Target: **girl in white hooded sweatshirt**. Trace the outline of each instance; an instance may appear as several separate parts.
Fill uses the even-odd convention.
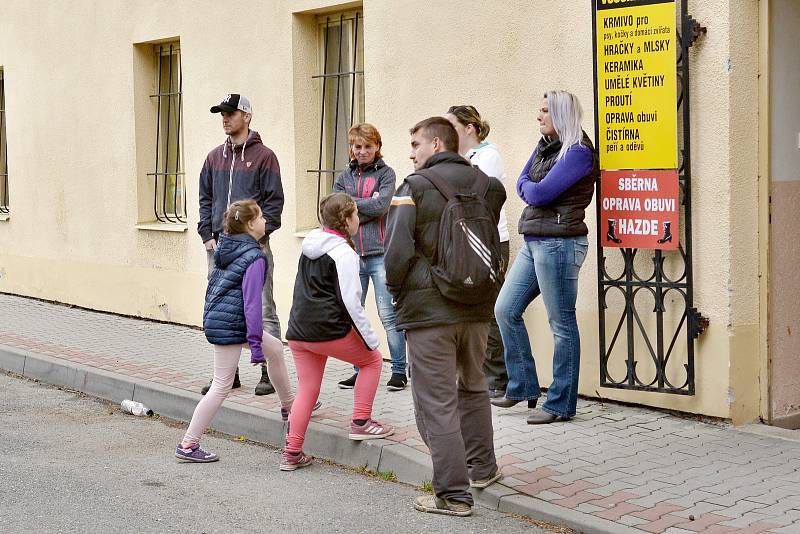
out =
[[[354,405],[349,437],[354,440],[385,438],[394,432],[393,428],[372,419],[372,407],[380,377],[382,357],[378,349],[379,341],[366,316],[361,301],[361,285],[359,275],[359,260],[351,238],[358,231],[359,219],[357,208],[353,199],[345,193],[334,193],[325,197],[320,204],[320,215],[323,228],[311,232],[303,241],[286,338],[293,353],[297,372],[298,386],[296,396],[289,418],[289,427],[280,467],[282,471],[291,471],[311,464],[312,458],[303,453],[303,443],[313,407],[319,394],[327,358],[330,356],[357,366],[360,370],[354,386]]]

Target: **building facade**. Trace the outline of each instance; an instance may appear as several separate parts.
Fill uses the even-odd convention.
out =
[[[538,137],[536,111],[544,91],[559,87],[577,93],[584,106],[584,129],[593,137],[592,5],[590,1],[412,1],[248,0],[227,7],[211,1],[86,1],[65,3],[8,1],[0,7],[0,290],[105,311],[193,325],[200,324],[206,276],[205,252],[197,233],[199,172],[207,153],[224,140],[219,117],[207,111],[227,93],[247,94],[254,106],[252,126],[280,160],[286,199],[281,229],[273,235],[276,299],[280,316],[287,319],[302,235],[316,226],[316,203],[346,159],[346,128],[363,119],[376,125],[383,135],[385,159],[401,179],[411,172],[408,129],[422,118],[443,114],[452,104],[474,104],[491,126],[490,140],[499,146],[506,161],[513,257],[522,240],[514,231],[523,206],[513,187]],[[691,126],[694,304],[710,323],[695,345],[695,394],[686,396],[599,387],[597,256],[592,249],[582,271],[577,309],[583,347],[580,390],[582,394],[746,422],[761,419],[785,426],[800,426],[800,352],[796,238],[798,228],[800,103],[795,96],[800,67],[791,35],[800,25],[800,7],[792,0],[689,1],[688,10],[708,31],[691,50]],[[532,305],[526,316],[543,382],[549,378],[552,341],[541,302]]]

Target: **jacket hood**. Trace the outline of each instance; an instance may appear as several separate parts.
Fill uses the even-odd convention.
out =
[[[252,248],[261,249],[258,243],[253,237],[248,234],[244,234],[226,235],[221,235],[219,243],[214,255],[216,265],[220,268],[225,269],[235,260],[248,250]]]
[[[263,144],[260,136],[258,132],[254,130],[249,130],[248,138],[240,145],[234,145],[230,136],[227,137],[223,147],[223,157],[226,158],[228,152],[235,154],[237,150],[241,149],[241,158],[244,162],[244,155],[246,147],[259,144]]]
[[[349,247],[349,245],[343,237],[325,231],[321,229],[315,229],[309,233],[302,243],[302,254],[312,260],[318,259],[336,247],[343,245]]]

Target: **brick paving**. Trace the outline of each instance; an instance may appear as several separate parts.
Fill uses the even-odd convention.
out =
[[[617,522],[647,532],[686,533],[800,533],[800,442],[744,432],[722,423],[710,424],[646,409],[580,399],[577,416],[572,421],[539,426],[525,424],[526,408],[493,409],[496,451],[508,487],[555,505]],[[212,376],[212,352],[201,330],[117,316],[13,296],[0,294],[0,345],[22,349],[190,391],[198,391]],[[391,374],[386,364],[374,407],[374,417],[397,427],[396,434],[389,439],[427,453],[415,426],[410,390],[388,393],[383,385]],[[316,423],[335,426],[345,435],[352,405],[352,392],[338,389],[335,383],[351,374],[351,366],[330,359],[320,397],[325,406],[313,417]],[[278,411],[277,396],[256,397],[251,393],[260,376],[260,370],[249,365],[249,356],[244,353],[241,368],[242,389],[234,390],[227,401],[265,410]],[[285,349],[292,382],[296,383],[291,353]]]

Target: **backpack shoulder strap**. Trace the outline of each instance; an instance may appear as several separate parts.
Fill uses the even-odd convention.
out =
[[[431,169],[421,169],[423,170],[416,171],[415,174],[421,176],[431,182],[438,191],[449,201],[455,197],[457,193],[453,187],[444,179]]]
[[[473,186],[475,192],[479,198],[485,198],[490,186],[490,178],[476,166],[473,166],[475,177],[476,179]]]

